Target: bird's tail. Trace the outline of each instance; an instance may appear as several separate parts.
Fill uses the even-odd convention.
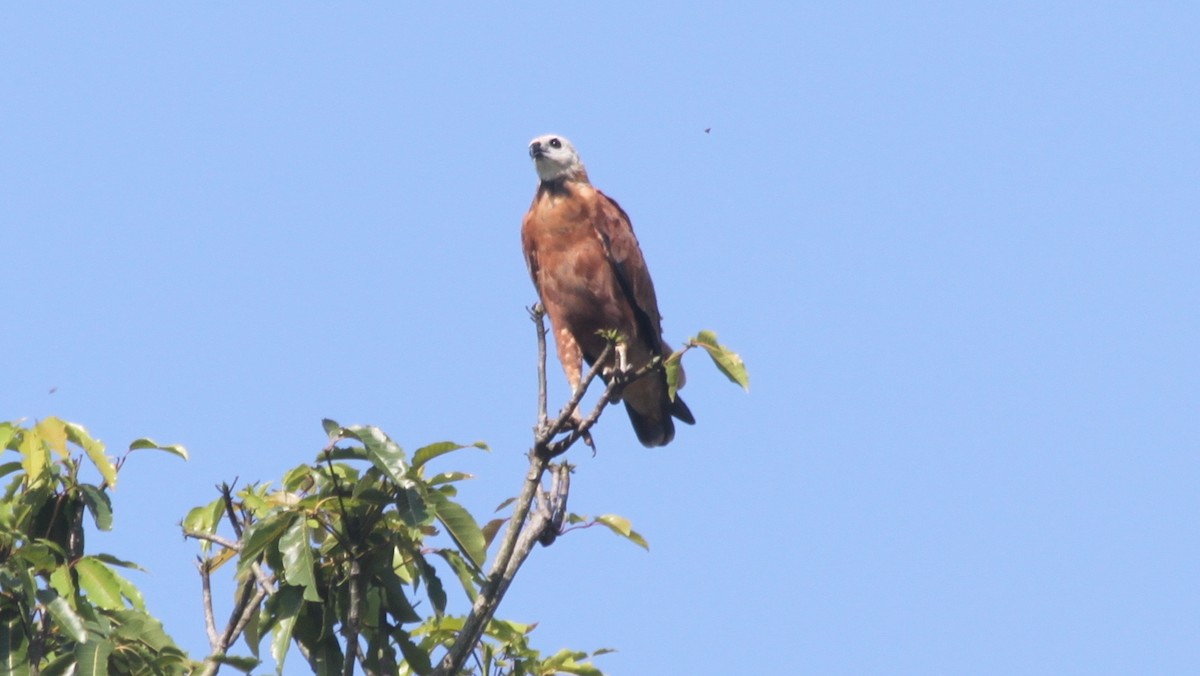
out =
[[[673,402],[664,396],[661,404],[646,410],[638,410],[628,397],[625,400],[625,406],[635,432],[640,442],[647,447],[665,446],[673,440],[675,434],[674,417],[687,424],[695,424],[695,418],[681,398],[677,396]]]

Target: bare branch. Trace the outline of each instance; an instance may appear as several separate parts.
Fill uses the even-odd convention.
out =
[[[228,549],[241,552],[241,542],[232,541],[218,535],[184,528],[183,531],[185,537],[212,542]]]
[[[546,532],[542,534],[540,541],[543,546],[549,546],[562,531],[562,526],[567,513],[567,504],[570,487],[570,477],[573,467],[564,461],[555,468],[553,487],[551,493],[550,518],[549,531],[554,535],[547,540]]]
[[[241,523],[237,516],[232,496],[233,485],[222,483],[218,488],[222,494],[224,501],[227,516],[238,540],[242,538],[243,531]],[[234,484],[238,481],[235,477]]]
[[[197,565],[202,581],[202,598],[205,623],[211,651],[216,652],[218,648],[219,637],[215,625],[215,618],[213,612],[210,573],[206,562],[197,556]]]
[[[565,515],[571,466],[564,462],[554,466],[551,486],[548,492],[541,482],[554,457],[563,453],[581,438],[587,440],[589,430],[597,421],[606,406],[630,379],[615,373],[590,415],[574,426],[566,436],[555,442],[554,437],[567,428],[588,388],[600,373],[615,348],[611,341],[607,344],[554,422],[548,420],[546,400],[546,334],[544,309],[536,304],[529,312],[537,328],[538,344],[538,423],[535,428],[533,448],[529,451],[529,467],[489,573],[456,640],[433,673],[439,676],[457,674],[474,650],[519,569],[539,540],[548,545],[558,534]],[[649,369],[642,369],[632,377],[643,375]],[[532,509],[536,499],[538,509]]]
[[[537,336],[538,352],[538,417],[536,431],[538,433],[545,428],[548,420],[547,405],[546,359],[547,349],[546,337],[547,331],[544,322],[545,310],[541,303],[537,303],[529,309],[531,318],[535,324]]]
[[[251,568],[259,584],[260,588],[269,595],[276,593],[273,576],[266,574],[259,562],[251,563]]]
[[[252,566],[253,578],[242,582],[234,605],[223,633],[218,635],[215,623],[212,601],[209,561],[198,559],[198,567],[201,576],[206,628],[209,638],[211,653],[200,672],[201,676],[215,676],[222,665],[213,658],[224,656],[229,648],[235,643],[259,609],[263,601],[274,588],[273,582],[256,561]],[[238,515],[232,492],[232,485],[223,483],[218,488],[223,498],[226,515],[239,540],[233,541],[218,535],[185,529],[185,536],[212,542],[233,551],[241,551],[244,526]]]
[[[260,588],[244,607],[243,611],[238,615],[236,624],[226,631],[226,650],[235,643],[245,629],[248,623],[253,619],[253,615],[257,613],[262,602],[266,599],[267,593]]]

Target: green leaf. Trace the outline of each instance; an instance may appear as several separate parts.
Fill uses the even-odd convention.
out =
[[[22,674],[30,672],[27,653],[29,638],[26,634],[20,611],[10,614],[6,613],[0,617],[0,674]]]
[[[477,448],[487,451],[491,451],[484,442],[479,441],[469,445],[463,445],[448,441],[444,441],[425,446],[417,450],[414,454],[412,464],[413,469],[418,469],[425,465],[428,461],[439,456],[461,449],[470,447]]]
[[[108,661],[114,646],[107,640],[96,639],[76,646],[75,652],[76,658],[75,676],[109,676]]]
[[[112,527],[112,510],[111,501],[107,493],[90,484],[80,484],[79,487],[84,503],[93,516],[96,527],[102,531],[109,531]]]
[[[145,611],[145,603],[144,598],[140,590],[130,581],[115,571],[109,570],[117,581],[121,594],[137,611]]]
[[[616,329],[603,329],[595,331],[595,334],[603,338],[608,342],[616,344],[625,342],[625,336]]]
[[[410,486],[402,488],[397,494],[396,502],[398,514],[405,524],[411,527],[418,527],[429,522],[431,516],[425,500],[418,489]]]
[[[489,547],[494,541],[495,537],[499,530],[509,519],[506,517],[491,520],[480,529],[484,536],[486,546]]]
[[[9,568],[17,580],[5,580],[12,584],[4,584],[11,594],[19,590],[20,596],[14,600],[23,601],[27,607],[33,607],[37,602],[36,592],[38,591],[31,567],[20,565],[21,560],[25,557],[14,557],[14,564],[16,564],[16,570]],[[66,570],[65,566],[61,569]],[[70,576],[67,574],[68,581]]]
[[[37,434],[59,457],[65,459],[68,455],[66,444],[68,437],[65,427],[65,423],[59,418],[52,416],[38,422],[34,427]]]
[[[175,662],[184,661],[185,655],[167,634],[161,622],[143,611],[135,610],[126,610],[113,613],[116,626],[111,636],[127,635],[132,639],[158,653],[157,660],[169,660]],[[127,631],[127,627],[137,629],[136,633]]]
[[[465,508],[447,498],[438,491],[430,491],[426,496],[438,519],[444,525],[456,544],[477,567],[481,567],[485,561],[487,543],[478,524]]]
[[[181,458],[186,461],[189,460],[189,455],[186,449],[181,445],[176,444],[170,445],[163,445],[147,438],[140,438],[131,443],[129,447],[129,451],[140,450],[146,449],[163,451]]]
[[[402,629],[396,628],[392,634],[404,658],[405,662],[411,671],[421,676],[431,673],[432,669],[431,658],[428,652],[413,642],[408,633]]]
[[[276,506],[265,497],[266,486],[243,489],[238,495],[241,499],[243,508],[256,518],[262,518],[264,514]]]
[[[356,426],[343,429],[355,439],[361,442],[366,450],[368,460],[396,484],[402,486],[411,483],[405,476],[407,469],[404,451],[379,428],[372,426]]]
[[[67,676],[75,674],[76,656],[72,653],[62,652],[48,664],[42,667],[40,671],[40,676]],[[28,665],[24,665],[26,671],[2,672],[6,674],[23,674],[27,673]]]
[[[587,657],[586,653],[564,649],[542,662],[541,668],[547,672],[576,674],[580,676],[603,676],[602,672],[589,663],[581,663],[577,661]]]
[[[341,676],[343,663],[343,655],[338,638],[330,628],[339,622],[334,603],[325,604],[306,604],[297,621],[294,633],[294,640],[308,650],[307,659],[315,676]]]
[[[85,602],[79,604],[75,610],[83,621],[89,636],[109,636],[113,630],[113,624],[109,617],[109,611],[105,611],[90,603]]]
[[[499,619],[491,619],[485,627],[485,633],[490,636],[507,643],[521,639],[535,628],[537,624],[529,624]]]
[[[430,478],[427,483],[431,486],[456,482],[475,478],[474,475],[464,472],[452,471],[450,472],[442,472]]]
[[[310,532],[305,518],[297,518],[280,538],[279,545],[283,558],[285,579],[289,584],[303,587],[303,600],[317,602],[322,600],[318,592],[313,570],[314,561],[310,544]]]
[[[252,612],[247,622],[243,631],[243,640],[252,654],[257,659],[261,659],[260,650],[260,645],[262,636],[260,632],[262,612]]]
[[[216,533],[218,524],[226,512],[224,498],[218,497],[206,505],[199,506],[190,510],[182,522],[182,526],[185,531],[191,531],[212,534]],[[214,544],[207,540],[200,540],[200,548],[202,553],[207,553]]]
[[[731,381],[748,391],[749,385],[749,378],[747,370],[743,361],[739,355],[718,343],[716,333],[704,329],[692,341],[706,349],[718,369]]]
[[[82,643],[88,640],[88,633],[84,626],[83,620],[70,606],[67,600],[57,594],[53,589],[42,589],[37,592],[37,600],[46,607],[56,626],[67,636],[78,643]]]
[[[225,513],[224,497],[219,497],[205,505],[192,508],[185,517],[182,524],[184,528],[188,530],[212,534],[216,532],[216,526]]]
[[[643,548],[648,550],[648,543],[641,535],[632,529],[630,521],[617,515],[602,515],[595,518],[595,522],[606,526],[616,533],[635,543]]]
[[[117,610],[125,607],[121,592],[121,586],[115,574],[107,565],[91,556],[85,556],[77,561],[74,567],[80,586],[87,596],[88,600],[98,607],[110,610]]]
[[[46,539],[37,539],[27,545],[19,551],[21,557],[37,572],[44,572],[54,569],[59,566],[59,562],[67,560],[66,553],[58,544]]]
[[[146,572],[141,566],[134,562],[121,559],[106,553],[99,553],[93,557],[111,566],[116,566],[139,571]]]
[[[0,451],[8,450],[10,444],[15,437],[18,429],[14,423],[9,422],[0,423]]]
[[[263,612],[269,615],[267,623],[273,625],[271,647],[271,654],[277,666],[277,674],[283,674],[284,660],[292,640],[293,633],[303,601],[299,588],[293,587],[282,587],[276,594],[272,595]]]
[[[115,611],[113,614],[115,622],[115,627],[113,631],[109,638],[130,639],[137,640],[146,631],[149,618],[143,614],[133,611]]]
[[[41,481],[50,461],[50,450],[47,444],[43,443],[41,436],[35,430],[29,429],[22,434],[18,449],[22,456],[21,464],[25,472],[27,485],[32,485]]]
[[[478,593],[476,586],[478,569],[468,564],[458,551],[446,549],[438,549],[434,553],[440,556],[449,564],[459,580],[469,600],[473,603]]]
[[[397,624],[418,622],[422,619],[409,601],[404,583],[390,566],[383,566],[374,572],[383,590],[387,610],[392,616]]]
[[[238,564],[237,572],[239,576],[247,570],[269,546],[277,542],[282,535],[298,516],[292,512],[278,512],[252,525],[244,534],[243,545]]]
[[[83,448],[86,454],[100,473],[106,484],[112,488],[116,488],[117,475],[115,467],[105,453],[105,448],[104,444],[93,438],[83,426],[73,423],[65,423],[65,430],[68,437],[72,442]]]
[[[603,672],[590,663],[580,663],[573,660],[570,660],[557,666],[557,673],[574,674],[578,676],[604,676]]]
[[[319,452],[314,462],[317,464],[325,464],[329,460],[337,461],[352,460],[369,460],[369,455],[366,449],[361,446],[352,446],[350,447],[337,447]]]
[[[669,400],[674,401],[678,390],[682,383],[683,373],[681,362],[681,358],[682,352],[675,352],[664,361],[664,365],[668,389]]]
[[[328,437],[331,441],[335,441],[341,439],[343,435],[343,428],[335,420],[325,418],[327,419],[322,419],[322,426]]]
[[[74,599],[76,590],[73,576],[71,574],[71,569],[65,565],[54,567],[54,569],[49,576],[48,585],[62,597],[68,599]]]
[[[22,467],[20,462],[13,462],[0,464],[0,478],[14,472],[19,471]]]
[[[252,657],[223,655],[210,658],[215,662],[229,666],[241,672],[249,674],[262,662]]]
[[[427,590],[426,592],[434,608],[436,615],[443,616],[446,606],[447,598],[444,587],[433,566],[421,555],[417,554],[414,559],[418,566],[422,578],[425,582]]]
[[[312,466],[303,463],[288,471],[283,477],[282,484],[286,490],[295,492],[298,491],[302,492],[308,490],[312,485],[314,481],[313,475],[314,469]]]

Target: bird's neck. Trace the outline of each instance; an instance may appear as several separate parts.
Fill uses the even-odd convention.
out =
[[[590,181],[587,174],[586,170],[581,166],[553,179],[541,181],[538,190],[539,194],[546,193],[553,195],[563,195],[570,194],[572,190],[572,184],[590,185]]]

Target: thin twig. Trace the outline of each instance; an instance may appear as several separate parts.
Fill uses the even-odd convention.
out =
[[[255,592],[253,584],[249,579],[242,583],[240,592],[236,603],[233,610],[230,614],[230,619],[226,627],[225,633],[222,637],[221,652],[223,653],[234,642],[236,635],[234,630]]]
[[[258,589],[246,605],[242,613],[238,616],[236,624],[226,632],[227,640],[226,650],[233,645],[243,632],[248,623],[252,620],[254,615],[258,612],[260,604],[264,601],[267,595],[264,590]]]
[[[219,636],[216,629],[212,601],[210,574],[207,564],[203,559],[197,556],[197,566],[202,582],[202,599],[205,623],[211,651],[215,653],[218,649]]]
[[[222,494],[228,518],[238,540],[241,540],[243,532],[241,524],[236,514],[235,507],[232,496],[233,485],[223,483],[218,487]],[[234,484],[238,481],[235,477]]]
[[[219,545],[228,549],[241,552],[242,547],[240,542],[236,542],[215,534],[192,530],[184,528],[183,531],[185,537],[190,537],[195,539],[208,541]]]
[[[553,465],[551,471],[551,489],[547,492],[539,492],[539,498],[540,502],[539,511],[546,519],[545,526],[538,535],[538,542],[543,546],[550,546],[562,532],[562,523],[566,513],[566,506],[569,489],[571,466],[565,461],[557,465]]]
[[[542,452],[557,433],[562,430],[575,411],[590,385],[602,370],[604,363],[613,351],[613,343],[609,342],[603,349],[583,380],[576,389],[571,398],[561,411],[554,423],[537,435],[535,447],[538,452]],[[584,434],[573,434],[577,439]],[[575,442],[573,441],[565,446],[568,447]],[[611,383],[608,389],[612,388]]]
[[[568,435],[552,443],[548,441],[543,447],[542,451],[549,459],[565,453],[579,438],[585,438],[590,430],[598,421],[604,409],[614,399],[616,394],[630,383],[659,368],[660,364],[656,360],[629,374],[615,374],[601,394],[588,417],[582,419]]]
[[[538,417],[536,430],[539,432],[545,428],[548,419],[547,406],[546,365],[547,344],[546,340],[547,330],[544,324],[545,310],[541,303],[536,303],[529,311],[536,328],[538,351]]]
[[[266,574],[258,562],[251,563],[251,568],[255,576],[259,583],[260,588],[269,595],[274,594],[276,590],[273,576]]]

